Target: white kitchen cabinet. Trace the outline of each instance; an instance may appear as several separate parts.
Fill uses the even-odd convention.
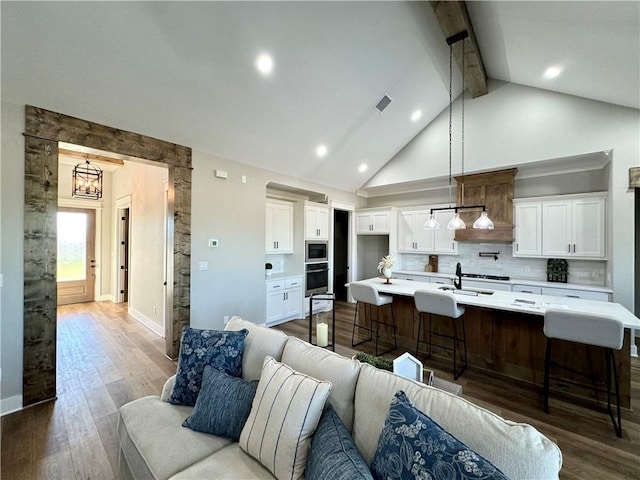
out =
[[[582,197],[561,198],[542,202],[542,256],[561,258],[574,257],[603,259],[606,255],[606,227],[605,216],[606,198],[600,195],[596,196],[591,195]]]
[[[513,257],[538,257],[542,255],[542,201],[520,202],[514,200],[514,220],[515,224],[514,229]]]
[[[441,254],[457,254],[458,250],[458,243],[454,239],[456,230],[447,229],[447,225],[453,214],[453,210],[440,210],[434,212],[435,219],[439,222],[440,228],[432,231],[434,232],[434,253]]]
[[[603,301],[607,302],[610,301],[610,297],[608,293],[588,290],[583,290],[558,287],[542,287],[541,291],[542,295],[547,295],[560,297],[577,298],[589,300]]]
[[[398,219],[398,251],[409,253],[430,253],[434,251],[434,231],[424,229],[424,224],[429,218],[429,210],[405,210],[399,212]]]
[[[515,292],[526,293],[542,295],[542,287],[531,286],[527,285],[512,285],[511,290],[511,291]]]
[[[328,206],[320,204],[306,203],[305,206],[305,240],[329,240],[329,210]]]
[[[272,326],[293,319],[301,318],[302,314],[302,300],[303,296],[302,285],[302,277],[293,277],[276,280],[272,280],[266,281],[266,326]]]
[[[356,234],[390,234],[394,217],[392,208],[388,208],[386,209],[362,210],[356,212]]]
[[[267,201],[266,206],[266,222],[265,249],[266,253],[293,253],[293,204],[286,202]]]

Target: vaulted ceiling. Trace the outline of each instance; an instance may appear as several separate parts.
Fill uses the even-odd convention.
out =
[[[184,145],[203,152],[349,191],[356,191],[448,105],[448,49],[445,36],[429,2],[1,2],[2,101],[17,104],[30,104]],[[476,2],[466,3],[488,77],[640,109],[640,2]],[[268,52],[275,62],[272,74],[263,77],[254,66],[257,55]],[[393,100],[381,114],[372,107],[386,94]],[[549,80],[543,74],[550,66],[558,66],[561,75]],[[454,97],[461,91],[459,70],[454,67]],[[323,159],[314,152],[321,143],[328,149]],[[423,113],[417,121],[410,118],[416,109]],[[363,162],[369,166],[365,172],[358,171]]]

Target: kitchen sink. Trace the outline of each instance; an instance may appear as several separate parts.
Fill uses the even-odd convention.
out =
[[[449,291],[455,294],[475,296],[480,295],[491,295],[495,292],[492,290],[488,290],[472,288],[467,288],[457,289],[452,286],[445,285],[438,288],[445,291]]]

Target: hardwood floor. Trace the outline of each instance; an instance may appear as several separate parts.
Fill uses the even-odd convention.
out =
[[[109,479],[118,477],[117,409],[123,404],[141,396],[159,393],[165,380],[175,372],[176,365],[164,356],[164,341],[127,315],[125,308],[106,302],[61,306],[58,315],[58,399],[2,417],[1,460],[1,479],[12,479]],[[457,380],[463,387],[464,397],[508,419],[533,425],[559,445],[565,458],[561,479],[640,479],[640,360],[632,359],[632,411],[623,411],[623,438],[618,440],[606,413],[572,404],[553,396],[550,403],[551,414],[542,413],[542,395],[538,388],[512,382],[470,368]],[[358,351],[351,346],[353,305],[338,303],[336,308],[337,352],[349,356]],[[275,327],[308,341],[307,320],[298,320]],[[449,363],[429,360],[427,364],[441,379],[452,380]],[[364,344],[356,348],[372,353],[372,345]],[[398,349],[387,356],[395,357],[406,349]]]
[[[116,430],[119,407],[131,400],[147,395],[159,393],[166,379],[176,371],[176,365],[164,356],[164,341],[128,315],[125,307],[106,302],[58,306],[57,400],[40,404],[2,418],[1,459],[1,478],[18,480],[51,479],[112,479],[118,477],[118,442]]]

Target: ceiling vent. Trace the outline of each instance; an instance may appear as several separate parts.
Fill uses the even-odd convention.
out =
[[[379,113],[382,113],[389,105],[392,101],[392,100],[389,96],[385,94],[374,107]]]

